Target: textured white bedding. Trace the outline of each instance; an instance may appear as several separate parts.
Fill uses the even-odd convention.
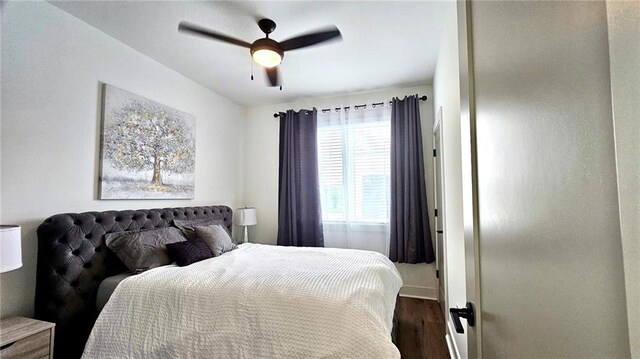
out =
[[[403,282],[395,267],[386,257],[376,252],[340,249],[283,247],[254,244],[242,244],[234,251],[185,267],[165,266],[128,278],[119,284],[97,320],[85,348],[83,358],[365,358],[399,358],[400,354],[390,338],[395,299]]]

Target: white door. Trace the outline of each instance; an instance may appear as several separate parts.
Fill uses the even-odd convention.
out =
[[[606,2],[519,2],[458,1],[458,13],[464,220],[467,279],[467,299],[475,306],[476,326],[467,329],[469,358],[586,358],[630,358],[630,340],[627,319],[616,171],[614,126],[612,112],[607,7]]]

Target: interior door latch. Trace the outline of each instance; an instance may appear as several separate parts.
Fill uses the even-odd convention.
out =
[[[464,328],[460,320],[461,317],[466,319],[469,326],[475,326],[475,315],[473,306],[471,302],[467,302],[465,308],[450,308],[450,314],[452,318],[456,332],[459,333],[464,333]]]

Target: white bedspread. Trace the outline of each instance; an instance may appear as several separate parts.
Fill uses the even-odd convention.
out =
[[[400,354],[390,338],[395,301],[403,281],[394,265],[384,256],[376,252],[340,249],[283,247],[253,244],[244,244],[234,251],[186,267],[164,266],[126,279],[118,286],[97,320],[85,348],[83,358],[288,358],[399,358]]]

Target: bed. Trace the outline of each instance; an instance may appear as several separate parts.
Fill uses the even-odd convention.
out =
[[[84,352],[86,358],[208,357],[229,358],[279,357],[284,358],[340,357],[363,358],[399,358],[399,353],[391,341],[392,320],[396,296],[402,282],[395,268],[387,258],[374,252],[350,250],[282,247],[244,243],[234,251],[184,267],[169,265],[121,279],[100,314],[96,306],[99,285],[105,279],[126,271],[123,265],[105,246],[103,238],[106,233],[167,227],[173,219],[217,218],[222,220],[230,232],[232,211],[226,206],[153,209],[149,210],[95,212],[56,215],[47,219],[38,229],[39,244],[36,295],[36,318],[56,322],[56,357],[77,358]]]

